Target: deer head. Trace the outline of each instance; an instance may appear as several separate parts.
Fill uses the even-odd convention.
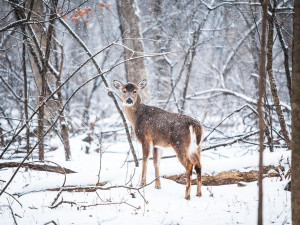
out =
[[[121,81],[115,80],[114,79],[113,84],[116,89],[120,90],[121,94],[122,101],[125,107],[126,106],[130,106],[134,105],[139,98],[139,94],[140,90],[147,86],[147,80],[145,79],[141,81],[137,84],[138,85],[132,83],[128,83],[125,85],[120,82]]]

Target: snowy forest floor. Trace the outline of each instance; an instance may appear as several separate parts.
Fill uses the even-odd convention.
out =
[[[95,150],[98,146],[90,145],[90,154],[85,154],[86,143],[82,141],[84,135],[71,139],[72,161],[64,162],[64,153],[62,147],[46,153],[46,159],[76,172],[67,174],[65,187],[79,187],[73,191],[63,191],[51,209],[52,204],[57,197],[65,178],[64,174],[21,168],[10,186],[0,198],[0,225],[14,224],[13,212],[17,224],[133,224],[256,224],[257,217],[258,193],[257,181],[253,181],[257,171],[258,159],[257,147],[236,144],[231,146],[203,152],[201,158],[203,169],[203,175],[202,198],[196,197],[196,185],[192,185],[190,202],[184,199],[185,189],[183,173],[186,171],[176,158],[162,159],[160,168],[162,188],[158,191],[151,182],[155,179],[152,161],[148,163],[147,181],[149,185],[139,189],[141,174],[141,166],[135,169],[134,162],[125,162],[131,160],[131,155],[128,156],[129,148],[126,142],[103,143],[102,159]],[[284,190],[287,180],[284,176],[289,167],[291,152],[284,149],[277,149],[272,154],[266,149],[264,156],[264,164],[267,168],[264,180],[264,224],[291,224],[291,207],[290,192]],[[17,168],[1,168],[0,173],[0,189],[4,186]],[[250,182],[231,182],[229,175],[240,177],[251,175]],[[210,179],[217,180],[216,175],[221,174],[226,182],[222,183],[208,183]],[[99,180],[99,170],[101,185],[98,190],[85,188],[89,186],[95,187]],[[139,158],[141,158],[141,146],[135,145]],[[174,152],[165,150],[163,156],[174,155]],[[8,162],[17,162],[16,157],[10,161],[2,159],[1,163]],[[60,142],[52,139],[52,143]],[[56,191],[48,191],[52,188]],[[207,184],[204,179],[208,179]],[[85,187],[84,191],[80,188]]]

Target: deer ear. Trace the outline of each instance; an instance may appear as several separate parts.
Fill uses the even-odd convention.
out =
[[[147,80],[145,79],[143,80],[138,83],[138,87],[141,89],[145,88],[147,85]]]
[[[120,89],[124,86],[121,82],[117,80],[113,80],[113,84],[116,89]]]

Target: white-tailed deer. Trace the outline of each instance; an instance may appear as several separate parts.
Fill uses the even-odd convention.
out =
[[[203,133],[203,127],[198,121],[188,116],[175,113],[171,113],[159,108],[153,106],[149,106],[142,103],[139,93],[147,84],[147,80],[141,80],[138,84],[128,83],[124,86],[120,81],[114,80],[113,83],[115,88],[120,90],[124,108],[125,114],[131,125],[135,133],[137,140],[142,144],[143,156],[142,179],[141,185],[146,184],[146,178],[147,164],[150,152],[153,151],[153,159],[156,179],[155,186],[158,190],[161,187],[159,171],[159,166],[160,158],[159,149],[168,148],[173,148],[175,151],[179,160],[186,170],[186,187],[185,198],[190,200],[191,179],[193,166],[194,167],[197,175],[197,196],[201,196],[201,169],[200,156]]]

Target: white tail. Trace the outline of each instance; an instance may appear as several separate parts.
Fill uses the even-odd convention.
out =
[[[155,170],[155,174],[156,178],[155,187],[159,189],[161,187],[159,171],[159,164],[160,158],[159,149],[168,148],[173,148],[176,153],[179,160],[186,170],[186,176],[187,182],[186,187],[185,198],[190,200],[191,179],[193,166],[194,167],[197,175],[197,196],[201,196],[201,169],[200,156],[203,133],[203,127],[198,121],[188,116],[175,113],[171,113],[159,108],[153,106],[149,106],[142,103],[139,93],[146,85],[148,81],[144,80],[140,81],[137,85],[132,83],[124,85],[119,81],[114,80],[114,86],[121,91],[121,95],[126,116],[130,123],[135,133],[137,140],[142,144],[143,154],[142,185],[146,184],[146,180],[147,162],[151,151],[153,151],[153,159]]]

